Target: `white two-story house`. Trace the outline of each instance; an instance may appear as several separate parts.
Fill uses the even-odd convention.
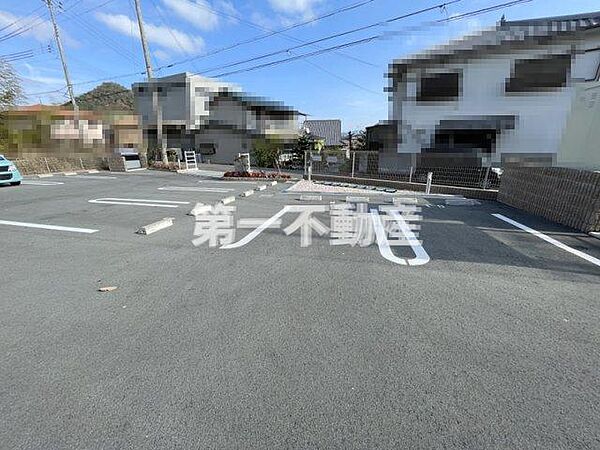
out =
[[[600,164],[600,150],[587,140],[572,137],[576,128],[582,134],[581,120],[574,117],[597,114],[596,128],[600,128],[600,12],[589,14],[509,22],[502,21],[492,28],[392,63],[388,74],[391,94],[390,122],[397,126],[398,138],[394,146],[381,151],[379,161],[380,170],[405,171],[408,167],[465,166],[503,166],[511,164],[554,165],[558,161],[565,165],[580,166]],[[597,101],[587,114],[584,108],[597,97]],[[585,142],[584,146],[572,142]]]
[[[180,155],[185,150],[195,150],[211,162],[232,163],[238,153],[251,152],[254,139],[270,138],[281,142],[283,146],[297,138],[299,113],[295,110],[282,104],[247,95],[234,85],[188,73],[181,73],[144,82],[133,85],[136,110],[141,117],[144,133],[149,149],[160,147],[157,137],[157,123],[162,121],[162,130],[167,148],[176,149]]]

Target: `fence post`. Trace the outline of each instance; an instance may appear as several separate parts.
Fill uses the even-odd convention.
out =
[[[354,178],[355,176],[355,160],[356,152],[352,152],[352,162],[351,177]]]
[[[49,174],[50,173],[51,173],[48,163],[47,158],[44,158],[45,163]]]
[[[427,177],[426,189],[425,193],[427,194],[431,194],[430,193],[432,182],[433,172],[428,172]]]
[[[85,169],[82,158],[80,156],[80,163],[82,170],[86,170]]]
[[[410,166],[409,179],[409,183],[412,183],[413,170],[413,166]]]
[[[488,183],[490,167],[488,165],[486,172],[483,184],[483,189],[488,189]]]

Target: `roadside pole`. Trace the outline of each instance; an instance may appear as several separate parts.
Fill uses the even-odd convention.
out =
[[[433,172],[428,172],[427,176],[426,189],[425,193],[427,194],[431,194],[430,193],[432,182]]]
[[[352,166],[351,177],[354,178],[355,176],[355,160],[356,152],[351,152],[352,156]]]
[[[66,61],[59,33],[59,30],[55,20],[54,11],[52,5],[52,0],[46,0],[47,5],[52,23],[56,42],[63,69],[65,81],[66,81],[67,89],[69,97],[74,109],[75,115],[79,114],[78,113],[78,106],[75,99],[73,91],[72,83],[71,83]]]
[[[56,42],[63,69],[64,76],[67,87],[67,91],[73,108],[74,116],[74,126],[78,133],[78,139],[81,140],[82,131],[79,128],[79,108],[74,95],[73,88],[70,78],[64,51],[60,37],[59,30],[55,19],[52,0],[45,0],[49,11],[49,14],[52,24]]]
[[[162,106],[160,103],[158,93],[158,86],[149,85],[152,91],[152,107],[156,121],[157,135],[157,144],[160,145],[162,162],[166,165],[168,165],[168,161],[166,147],[166,143],[164,139],[162,127]],[[137,19],[146,68],[147,78],[150,82],[153,78],[153,73],[148,45],[145,33],[141,8],[139,0],[134,0]]]

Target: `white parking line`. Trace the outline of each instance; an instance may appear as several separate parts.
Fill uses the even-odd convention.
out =
[[[264,221],[262,224],[245,236],[239,241],[230,244],[222,245],[219,249],[232,249],[241,247],[245,245],[251,241],[263,231],[279,221],[281,221],[281,217],[290,210],[290,206],[284,206],[279,212],[270,218]]]
[[[256,181],[236,181],[216,180],[201,180],[197,182],[199,183],[203,183],[228,184],[254,184],[258,182]]]
[[[232,191],[235,189],[217,188],[191,187],[172,186],[159,187],[158,190],[173,191],[181,191],[204,192],[214,192],[223,193]]]
[[[97,176],[91,175],[71,175],[73,176],[69,176],[69,178],[88,179],[99,179],[103,180],[110,179],[117,179],[117,177],[115,176],[105,176],[101,175]]]
[[[4,225],[17,226],[31,228],[45,229],[59,231],[64,231],[81,233],[90,234],[96,232],[100,230],[93,229],[81,228],[60,226],[43,224],[38,224],[22,222],[8,221],[0,220],[0,225]]]
[[[390,215],[392,215],[410,246],[411,246],[416,258],[408,259],[396,256],[393,252],[386,236],[384,227],[378,212],[376,209],[371,209],[370,213],[375,232],[380,253],[384,258],[390,261],[401,265],[418,266],[426,264],[430,261],[430,257],[416,237],[410,227],[406,222],[403,216],[396,211],[390,211]]]
[[[600,266],[600,259],[591,256],[579,250],[575,249],[552,238],[538,231],[528,227],[505,216],[501,214],[491,214],[495,217],[506,222],[531,234],[564,250],[598,266]]]
[[[23,179],[22,184],[26,185],[43,186],[61,185],[65,184],[63,182],[45,181],[34,181],[24,180]]]
[[[180,205],[185,205],[190,203],[190,202],[159,200],[140,199],[118,198],[101,198],[99,199],[88,200],[89,203],[118,205],[137,206],[157,207],[172,208],[176,208]]]

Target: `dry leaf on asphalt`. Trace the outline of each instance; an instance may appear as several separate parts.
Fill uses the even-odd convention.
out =
[[[100,287],[98,290],[98,291],[103,292],[108,292],[116,290],[118,288],[115,286],[108,286],[106,287]]]

